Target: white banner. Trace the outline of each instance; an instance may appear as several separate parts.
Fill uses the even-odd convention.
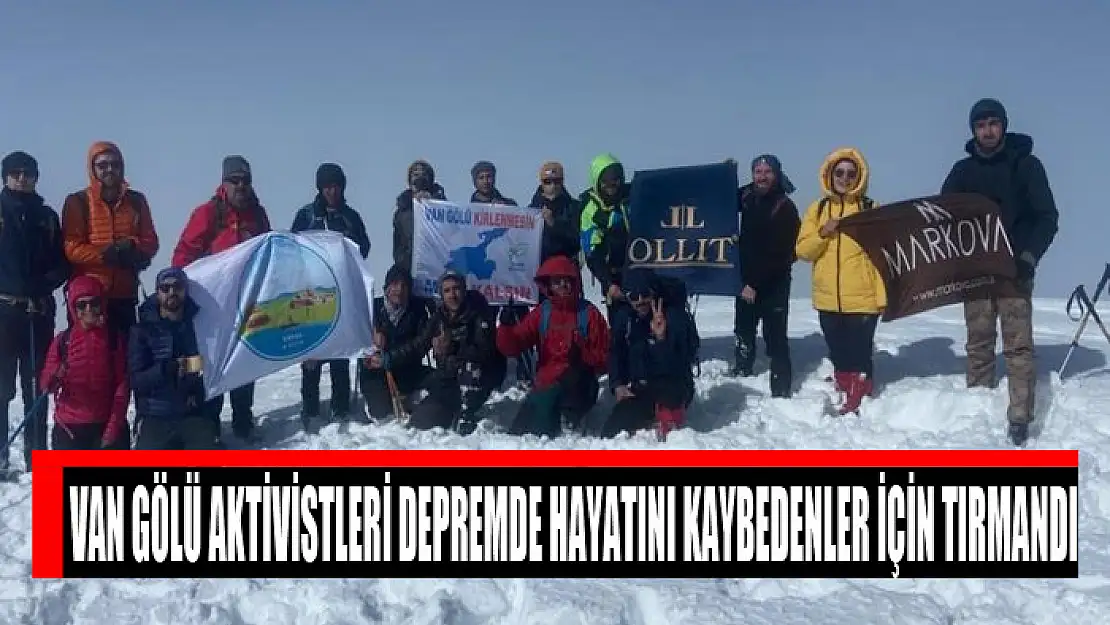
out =
[[[218,254],[200,259],[184,269],[190,280],[189,295],[200,308],[194,322],[203,368],[204,388],[209,399],[303,361],[334,358],[352,358],[372,353],[373,278],[355,243],[340,234],[323,230],[297,234],[273,232],[258,236]]]
[[[449,267],[466,275],[468,287],[480,291],[491,304],[505,304],[511,301],[533,304],[537,303],[538,293],[534,280],[539,264],[544,221],[538,209],[484,204],[461,204],[437,200],[419,200],[414,203],[413,275],[415,293],[427,297],[438,297],[437,281]]]

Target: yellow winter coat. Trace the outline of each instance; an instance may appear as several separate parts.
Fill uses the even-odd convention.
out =
[[[813,263],[812,280],[812,299],[814,308],[820,311],[851,313],[879,313],[887,306],[886,290],[880,274],[863,249],[851,238],[838,232],[830,238],[822,238],[819,233],[820,227],[831,219],[840,219],[860,212],[869,184],[869,169],[861,153],[853,148],[841,148],[828,155],[820,168],[820,182],[824,197],[810,205],[802,222],[796,246],[797,258]],[[842,197],[834,192],[831,180],[832,171],[836,164],[846,158],[855,162],[860,174],[855,187]],[[869,200],[872,209],[879,205]]]

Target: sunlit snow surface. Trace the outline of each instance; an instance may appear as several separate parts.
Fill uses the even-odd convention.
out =
[[[1037,301],[1035,320],[1040,377],[1036,433],[1045,430],[1029,447],[1080,449],[1080,579],[1055,581],[773,580],[360,580],[38,581],[30,579],[30,477],[0,487],[0,624],[132,624],[293,625],[370,623],[448,625],[510,624],[515,625],[813,624],[1060,625],[1110,623],[1110,483],[1101,465],[1110,465],[1110,347],[1091,324],[1061,383],[1049,373],[1058,367],[1077,325],[1065,317],[1063,301]],[[1009,448],[1004,436],[1006,396],[1005,381],[994,391],[964,389],[964,327],[959,306],[880,326],[877,341],[877,399],[865,401],[862,418],[831,419],[824,414],[829,366],[816,318],[805,299],[793,302],[790,330],[798,391],[792,400],[769,399],[766,368],[761,354],[759,376],[740,381],[725,376],[731,348],[732,304],[715,298],[703,300],[697,309],[704,359],[692,429],[673,434],[665,447],[695,449]],[[411,433],[397,426],[330,425],[315,436],[305,436],[298,417],[299,371],[296,367],[260,381],[255,400],[265,447],[298,449],[559,448],[659,448],[651,434],[609,441],[567,436],[554,441],[481,433],[465,438],[445,433]],[[519,402],[519,393],[495,396],[494,414],[510,414]],[[12,415],[22,413],[17,401],[12,403]]]

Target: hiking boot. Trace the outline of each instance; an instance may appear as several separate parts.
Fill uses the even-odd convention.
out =
[[[731,375],[737,377],[749,377],[753,375],[752,353],[750,348],[737,339],[734,355],[734,361],[730,371]]]
[[[791,393],[792,380],[789,375],[781,374],[772,374],[770,381],[771,396],[774,398],[791,398]]]
[[[1029,423],[1023,423],[1011,422],[1008,427],[1008,437],[1015,446],[1021,447],[1025,444],[1029,437]]]

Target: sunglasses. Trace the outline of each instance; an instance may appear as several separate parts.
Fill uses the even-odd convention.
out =
[[[562,178],[545,178],[541,181],[543,185],[551,185],[564,183]]]
[[[224,179],[224,182],[231,184],[235,186],[246,186],[251,184],[251,178],[247,176],[231,176]]]
[[[838,178],[847,179],[849,180],[854,179],[858,176],[858,172],[853,169],[843,169],[839,168],[833,171],[834,177]]]
[[[118,169],[122,168],[122,162],[118,160],[102,160],[94,162],[94,167],[98,170],[104,171],[109,170]]]
[[[173,292],[180,292],[184,291],[184,286],[179,282],[166,282],[158,285],[159,292],[167,294]]]
[[[85,310],[98,311],[101,309],[101,300],[98,298],[88,298],[77,300],[74,305],[74,306],[77,311],[87,311]]]
[[[573,279],[568,277],[562,276],[550,278],[550,284],[553,286],[563,286],[568,287],[573,285]]]

